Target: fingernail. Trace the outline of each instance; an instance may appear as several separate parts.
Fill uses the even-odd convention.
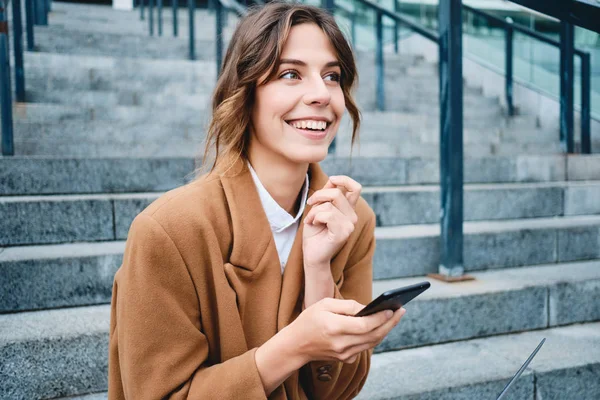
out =
[[[385,313],[386,318],[388,318],[388,319],[392,317],[393,315],[393,311],[391,310],[386,310]]]

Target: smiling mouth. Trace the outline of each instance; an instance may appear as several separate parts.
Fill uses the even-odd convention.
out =
[[[301,120],[297,120],[293,121],[285,121],[287,124],[296,129],[307,132],[314,132],[314,133],[326,131],[331,124],[331,122],[327,121],[302,120]]]

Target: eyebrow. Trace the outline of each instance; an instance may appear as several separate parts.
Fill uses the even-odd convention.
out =
[[[279,64],[291,64],[305,67],[307,64],[304,62],[300,60],[294,59],[281,59]],[[333,67],[340,67],[340,63],[337,61],[331,61],[327,63],[326,63],[324,67],[326,68]]]

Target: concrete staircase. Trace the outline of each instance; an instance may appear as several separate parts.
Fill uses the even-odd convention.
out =
[[[35,28],[40,52],[25,54],[27,87],[32,102],[15,105],[15,147],[19,155],[0,159],[0,399],[106,398],[109,306],[113,275],[120,265],[129,226],[135,216],[161,194],[190,180],[209,114],[209,100],[216,74],[210,42],[215,20],[205,11],[198,11],[197,33],[207,42],[200,61],[187,62],[185,40],[170,48],[171,39],[147,37],[147,27],[134,12],[113,11],[109,7],[54,3],[49,26]],[[600,156],[565,156],[559,152],[556,127],[536,127],[534,119],[524,115],[507,120],[497,99],[489,99],[467,84],[465,96],[465,267],[477,280],[453,285],[432,281],[432,288],[407,306],[408,314],[378,348],[361,399],[494,399],[542,337],[549,339],[507,399],[600,399],[600,183]],[[364,111],[361,147],[349,160],[349,129],[346,125],[339,134],[338,153],[322,163],[329,174],[348,174],[364,185],[364,196],[378,216],[373,293],[424,280],[427,273],[436,272],[439,260],[439,192],[437,82],[434,65],[420,58],[386,54],[388,112],[374,112],[372,55],[360,54],[361,82],[357,97]],[[165,10],[165,36],[170,35],[170,10]]]

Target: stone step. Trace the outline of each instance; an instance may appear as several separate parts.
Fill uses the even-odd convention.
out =
[[[123,127],[122,137],[127,135],[126,129],[133,124],[153,123],[162,125],[166,128],[174,129],[178,126],[192,126],[203,128],[207,123],[211,112],[207,110],[209,103],[194,106],[170,105],[156,106],[130,106],[116,105],[112,107],[91,107],[46,103],[17,103],[13,108],[13,120],[15,124],[15,135],[24,140],[32,139],[40,136],[41,131],[48,140],[50,135],[56,134],[58,138],[64,139],[70,136],[83,138],[86,130],[91,130],[93,124],[99,124],[100,130],[104,124],[109,123]],[[45,128],[36,134],[39,125]]]
[[[600,216],[586,215],[555,218],[541,218],[499,221],[468,221],[464,223],[465,241],[464,266],[467,271],[504,268],[527,265],[583,260],[600,259]],[[19,197],[2,199],[0,204],[6,217],[2,222],[2,230],[13,234],[2,238],[1,246],[9,246],[87,241],[102,241],[93,246],[102,246],[103,241],[126,240],[129,225],[135,216],[159,195],[157,194],[121,195],[41,196],[28,198],[29,202],[21,201]],[[376,228],[378,247],[374,259],[375,266],[374,275],[376,279],[385,279],[423,275],[437,271],[439,263],[439,223]],[[30,246],[18,247],[26,252],[32,251]],[[69,257],[68,252],[61,257]],[[410,259],[404,256],[411,253]]]
[[[130,91],[165,92],[164,88],[174,91],[178,89],[180,93],[210,93],[216,82],[216,68],[214,62],[199,60],[195,61],[170,59],[165,60],[155,59],[118,58],[106,56],[80,56],[68,54],[25,52],[26,86],[31,90],[97,90]]]
[[[487,184],[468,184],[464,186],[464,221],[498,220],[560,216],[589,215],[600,214],[600,182],[589,181],[579,183],[567,182],[519,183]],[[377,217],[378,226],[391,226],[439,222],[440,202],[440,185],[410,186],[401,187],[369,187],[363,189],[363,196],[374,210]]]
[[[411,285],[426,280],[431,283],[431,288],[405,307],[408,311],[401,324],[394,328],[377,348],[377,352],[420,346],[501,334],[547,328],[575,323],[600,321],[600,308],[596,306],[600,300],[600,260],[583,262],[555,264],[471,273],[475,280],[458,283],[446,283],[425,277],[374,281],[373,293],[377,294],[400,287]],[[464,310],[470,310],[467,317]]]
[[[15,156],[89,157],[198,157],[204,150],[204,130],[184,125],[176,127],[160,125],[152,122],[123,126],[115,123],[95,124],[82,122],[80,127],[70,126],[68,130],[61,132],[51,125],[43,124],[19,124],[14,131],[27,132],[30,138],[24,139],[16,135],[14,139]],[[352,150],[350,145],[337,147],[335,155],[339,157],[390,157],[413,158],[433,158],[439,155],[439,144],[416,141],[406,141],[399,145],[391,145],[385,142],[376,142],[357,144]],[[545,143],[520,143],[503,142],[499,143],[464,143],[464,156],[470,158],[481,158],[495,156],[505,157],[530,154],[541,155],[557,155],[563,153],[559,142]],[[73,134],[73,130],[78,130],[81,134]]]
[[[18,399],[51,398],[97,392],[107,390],[109,307],[100,306],[4,315],[0,316],[0,357],[3,361],[3,377],[0,381],[0,393],[3,398]]]
[[[86,158],[26,157],[0,157],[0,195],[79,194],[96,193],[155,192],[172,189],[192,179],[195,163],[192,157],[168,158],[136,158],[132,157]],[[464,182],[471,183],[548,182],[571,180],[600,180],[600,155],[568,155],[539,156],[521,155],[509,157],[466,158],[464,162]],[[350,158],[330,156],[320,164],[328,175],[349,175],[366,187],[430,184],[439,184],[439,163],[437,159],[414,158],[410,159],[376,157],[372,158],[358,157]]]
[[[600,397],[600,323],[589,323],[514,334],[377,354],[373,356],[368,379],[357,399],[362,400],[471,399],[496,399],[543,337],[548,339],[529,366],[506,395],[506,399],[532,400],[541,399],[595,399]]]
[[[383,352],[408,346],[426,346],[442,342],[475,338],[517,332],[527,329],[548,329],[557,330],[556,326],[598,320],[600,315],[592,300],[600,297],[600,270],[597,262],[537,267],[524,269],[476,274],[477,281],[454,284],[448,284],[432,281],[432,288],[406,307],[408,312],[402,321],[375,351]],[[61,309],[0,315],[0,353],[10,366],[5,372],[8,377],[0,383],[0,393],[10,394],[10,398],[32,398],[66,396],[106,390],[107,346],[110,309],[108,305]],[[414,279],[374,283],[374,293],[414,281]],[[600,340],[597,322],[562,329],[593,327],[595,340]],[[538,336],[546,335],[550,347],[552,331],[534,333]],[[409,354],[415,350],[389,353],[389,355]],[[587,351],[597,355],[596,346],[590,346]],[[571,336],[581,344],[582,334]],[[500,340],[502,336],[478,340]],[[438,346],[422,348],[430,352]],[[465,346],[468,342],[463,342],[452,346]],[[375,360],[385,355],[375,355]],[[465,308],[473,311],[465,314]],[[585,359],[581,353],[578,359]]]
[[[35,45],[36,51],[51,53],[74,54],[80,55],[121,57],[151,59],[187,59],[189,51],[189,42],[187,38],[165,36],[161,37],[145,35],[125,35],[120,33],[85,31],[79,30],[72,27],[59,27],[50,25],[42,27],[36,27],[35,34]],[[214,40],[198,36],[195,42],[195,55],[198,60],[216,60]]]
[[[118,10],[109,5],[80,3],[75,3],[61,2],[57,1],[52,3],[52,10],[49,17],[51,18],[61,16],[70,19],[82,18],[84,22],[94,21],[109,22],[114,20],[120,22],[133,22],[139,20],[139,9],[129,10]],[[211,15],[213,19],[212,12],[204,8],[196,7],[196,16],[204,16],[205,18]],[[178,18],[187,18],[188,12],[186,7],[180,6],[178,9]],[[167,5],[163,4],[163,8],[170,10],[164,13],[164,19],[171,18],[172,9]],[[145,11],[147,12],[147,1]],[[145,15],[147,18],[147,13]]]
[[[594,329],[600,328],[599,323],[548,329],[541,331],[510,335],[380,354],[372,356],[371,372],[366,384],[357,399],[383,400],[400,399],[456,398],[457,394],[463,398],[495,398],[503,389],[523,362],[523,357],[536,347],[541,334],[553,341],[553,351],[547,354],[550,341],[544,345],[542,352],[537,355],[533,362],[508,393],[507,398],[536,400],[536,393],[546,398],[563,399],[576,394],[577,398],[597,398],[600,394],[592,376],[598,365],[598,354],[586,352],[586,346],[598,346]],[[416,380],[410,381],[395,371],[404,371],[407,363],[418,368],[410,370],[419,373]],[[69,397],[68,400],[106,400],[109,396],[104,392],[80,397]],[[563,360],[563,349],[570,351],[566,366]],[[586,343],[578,342],[573,337],[581,337]],[[424,393],[423,388],[432,388]],[[437,371],[432,376],[431,371]]]
[[[206,108],[211,102],[211,97],[210,93],[193,95],[181,93],[176,96],[160,96],[151,92],[137,91],[129,91],[121,90],[117,91],[81,90],[74,89],[70,90],[54,90],[50,92],[31,89],[26,91],[26,97],[27,103],[40,103],[53,104],[76,105],[80,107],[103,107],[130,106],[161,107],[169,107]]]
[[[373,141],[357,144],[352,149],[349,144],[339,144],[336,149],[336,156],[345,157],[351,156],[356,157],[389,157],[412,158],[431,158],[439,156],[440,146],[438,143],[427,142],[423,143],[405,142],[401,140],[393,141]],[[493,156],[508,157],[527,154],[538,155],[557,155],[563,153],[559,140],[552,142],[517,143],[513,142],[487,143],[464,143],[463,150],[464,157],[473,158],[485,158]],[[50,150],[45,150],[50,154],[55,154]],[[110,151],[119,151],[118,148]],[[31,154],[44,154],[42,153],[28,153]]]
[[[53,10],[49,15],[49,25],[66,29],[75,29],[85,31],[102,33],[103,32],[126,35],[149,36],[149,24],[147,11],[144,20],[140,19],[139,8],[133,11],[103,12],[96,10],[91,11]],[[204,9],[196,8],[194,22],[195,37],[206,37],[210,34],[214,36],[215,32],[215,14]],[[179,7],[178,12],[178,38],[189,38],[189,18],[187,8]],[[163,8],[163,37],[173,37],[173,23],[172,8]],[[225,22],[225,27],[229,30],[234,28],[238,18],[230,13]],[[158,13],[155,8],[154,17],[154,36],[158,36]]]
[[[135,216],[161,195],[161,193],[123,193],[119,194],[84,194],[36,196],[16,196],[0,197],[0,209],[5,217],[0,222],[1,230],[12,233],[0,239],[0,245],[20,245],[125,239],[129,226]],[[600,197],[600,181],[587,181],[579,183],[567,182],[495,184],[467,184],[464,188],[464,221],[483,221],[512,220],[522,218],[542,218],[584,215],[600,215],[600,202],[595,200]],[[440,190],[438,185],[420,186],[365,188],[362,194],[377,215],[377,226],[403,230],[399,225],[428,224],[438,223],[440,208]]]
[[[56,143],[73,139],[110,141],[109,136],[101,133],[106,129],[117,129],[119,141],[136,143],[136,130],[145,125],[151,125],[157,136],[164,135],[174,140],[185,138],[178,129],[183,127],[196,128],[199,136],[204,136],[204,132],[210,121],[210,105],[206,97],[206,104],[176,105],[171,104],[139,106],[86,107],[82,106],[47,103],[18,103],[13,107],[14,131],[15,141],[44,140]],[[375,113],[364,111],[359,137],[360,143],[389,143],[398,145],[405,145],[410,142],[439,144],[439,123],[426,115],[407,113]],[[464,122],[463,142],[467,144],[500,144],[502,135],[508,136],[504,141],[518,143],[546,143],[557,139],[553,132],[522,130],[519,136],[509,137],[504,131],[512,128],[497,126],[495,130],[490,127],[496,125],[491,117],[467,115]],[[339,145],[350,147],[352,127],[350,119],[347,115],[342,119],[337,135]],[[513,126],[526,126],[526,121],[514,121]],[[153,135],[149,134],[144,140],[150,141]]]
[[[463,223],[464,236],[463,267],[468,271],[508,268],[522,266],[600,259],[600,216],[572,216],[568,217],[540,218],[499,221],[468,221]],[[424,275],[437,272],[440,260],[440,225],[438,223],[376,228],[377,250],[374,256],[374,279],[388,279]]]

